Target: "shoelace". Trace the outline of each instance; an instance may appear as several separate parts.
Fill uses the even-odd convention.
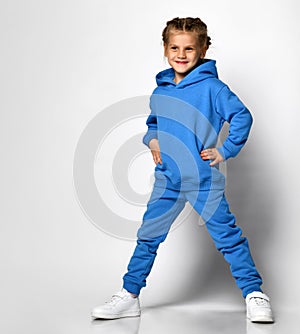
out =
[[[262,298],[256,297],[251,298],[253,299],[257,306],[268,306],[268,301]]]
[[[121,299],[123,298],[119,295],[113,295],[110,301],[105,303],[108,304],[114,305]]]

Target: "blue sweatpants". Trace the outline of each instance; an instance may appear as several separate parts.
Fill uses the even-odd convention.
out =
[[[147,209],[144,215],[142,224],[138,231],[137,245],[129,263],[127,272],[123,278],[123,287],[128,291],[134,294],[139,295],[141,288],[146,287],[146,280],[152,268],[160,243],[164,241],[172,224],[184,207],[187,200],[192,206],[201,216],[216,247],[223,255],[226,261],[229,263],[231,272],[236,282],[237,286],[241,289],[243,297],[254,291],[261,291],[262,280],[256,268],[250,253],[247,239],[242,235],[242,231],[235,223],[235,217],[230,211],[223,190],[195,191],[180,191],[172,189],[167,189],[154,186],[153,191],[147,206]]]

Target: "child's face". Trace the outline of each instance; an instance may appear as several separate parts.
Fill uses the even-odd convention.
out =
[[[170,33],[169,40],[168,44],[165,44],[165,54],[171,67],[175,70],[175,76],[174,80],[177,84],[181,80],[192,70],[199,64],[199,60],[205,57],[206,49],[201,48],[194,32],[175,31]]]

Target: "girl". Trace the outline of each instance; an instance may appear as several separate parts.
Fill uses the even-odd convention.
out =
[[[252,123],[251,114],[234,93],[218,77],[214,60],[205,59],[205,54],[211,43],[206,24],[198,18],[187,18],[176,18],[168,22],[162,34],[165,54],[171,67],[159,73],[156,78],[157,86],[150,99],[151,113],[147,120],[148,130],[142,141],[150,148],[155,164],[155,181],[152,193],[143,218],[143,223],[138,231],[137,245],[128,266],[128,271],[123,278],[123,289],[112,297],[111,301],[103,306],[94,308],[91,315],[95,318],[112,319],[140,315],[139,295],[141,288],[146,286],[146,279],[150,272],[160,243],[164,241],[172,224],[188,201],[201,216],[216,246],[230,265],[231,272],[246,301],[247,317],[254,322],[274,322],[268,296],[261,291],[262,280],[251,257],[247,239],[241,236],[243,231],[235,224],[235,218],[230,211],[224,194],[225,182],[224,176],[218,169],[218,163],[237,155],[247,140]],[[225,120],[230,124],[230,131],[222,146],[216,147],[219,133]]]

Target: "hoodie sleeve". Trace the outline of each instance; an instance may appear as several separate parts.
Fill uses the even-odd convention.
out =
[[[152,139],[156,138],[156,139],[158,138],[157,133],[157,116],[155,115],[151,99],[150,100],[150,106],[151,112],[147,119],[146,123],[148,127],[148,131],[146,133],[143,138],[143,143],[147,146],[149,147],[149,143]]]
[[[223,119],[229,123],[229,133],[227,137],[222,146],[218,148],[219,152],[221,153],[225,160],[236,156],[240,151],[246,142],[250,131],[253,120],[251,115],[249,111],[234,93],[226,86],[224,86],[216,97],[216,110]]]

